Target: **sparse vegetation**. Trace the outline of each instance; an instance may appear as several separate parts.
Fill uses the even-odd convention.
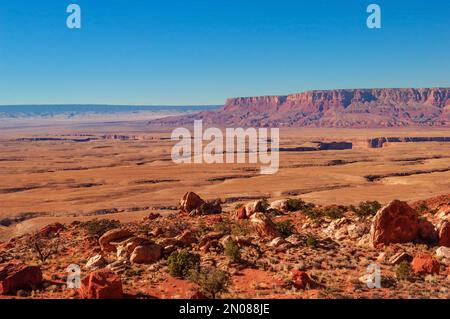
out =
[[[337,219],[342,218],[345,212],[345,208],[344,208],[337,206],[328,206],[323,209],[323,214],[328,217],[332,219]]]
[[[293,199],[289,198],[286,203],[288,212],[289,211],[292,212],[304,210],[309,210],[315,207],[316,206],[312,203],[307,203],[301,199]]]
[[[197,254],[191,253],[187,251],[174,251],[169,257],[167,261],[169,270],[171,275],[175,277],[181,278],[185,278],[189,275],[191,271],[198,271],[200,264],[200,256]]]
[[[200,289],[203,294],[209,298],[215,299],[219,295],[227,291],[228,286],[230,282],[230,277],[228,273],[222,270],[215,268],[207,268],[200,271],[195,271],[191,273],[190,278],[192,281],[199,285]]]
[[[354,212],[357,216],[362,217],[374,216],[382,206],[378,201],[364,201],[366,202],[361,202],[358,206],[358,207],[351,206],[350,205],[349,210]]]
[[[231,240],[225,244],[224,251],[225,255],[229,258],[231,262],[237,263],[241,261],[241,256],[240,249],[238,245],[235,241]]]
[[[310,235],[308,235],[306,242],[307,246],[311,247],[315,247],[317,244],[317,240],[314,236]]]
[[[81,227],[85,228],[89,235],[98,238],[108,231],[120,227],[120,222],[115,220],[105,219],[93,219],[95,220],[88,221],[81,224]]]
[[[411,267],[409,262],[405,260],[398,265],[398,266],[396,270],[396,276],[398,280],[410,280],[411,278]]]
[[[38,234],[33,234],[29,239],[27,244],[29,248],[33,251],[39,261],[43,263],[52,256],[58,254],[58,244],[56,238],[50,239],[44,238]]]
[[[284,221],[283,221],[275,223],[276,225],[278,230],[283,237],[287,237],[295,233],[295,227],[292,222],[291,220],[286,220]]]

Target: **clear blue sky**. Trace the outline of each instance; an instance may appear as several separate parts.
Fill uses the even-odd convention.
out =
[[[450,86],[450,1],[446,0],[340,0],[273,0],[60,0],[0,0],[0,104],[91,103],[134,104],[222,104],[227,97],[260,95],[285,94],[311,89],[370,87],[417,87]],[[371,30],[366,27],[366,6],[371,3],[379,3],[382,9],[382,30]],[[66,27],[66,6],[71,3],[80,4],[82,11],[82,30],[71,30]]]

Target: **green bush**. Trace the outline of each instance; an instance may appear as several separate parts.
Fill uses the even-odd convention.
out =
[[[317,242],[316,238],[314,236],[310,235],[307,238],[306,242],[307,246],[314,247],[316,246]]]
[[[225,244],[224,251],[225,254],[231,261],[236,263],[241,261],[241,256],[240,249],[238,245],[235,241],[231,240]]]
[[[398,280],[410,280],[411,278],[411,267],[409,262],[405,260],[399,264],[399,265],[396,270],[396,276]]]
[[[425,201],[421,201],[417,208],[417,211],[422,214],[428,212],[429,210],[429,208],[426,202]]]
[[[378,201],[364,201],[366,202],[361,202],[358,207],[354,210],[353,210],[356,214],[357,216],[362,217],[370,216],[374,216],[382,206],[381,205]]]
[[[293,199],[289,198],[286,203],[287,209],[287,210],[291,212],[304,210],[308,210],[313,208],[316,206],[312,203],[307,203],[301,199]]]
[[[287,237],[295,233],[295,226],[293,225],[291,220],[287,220],[283,221],[275,223],[278,230],[283,237]]]
[[[343,217],[345,211],[341,208],[336,206],[328,206],[323,209],[323,214],[328,217],[332,219],[338,219]]]
[[[82,226],[87,231],[90,236],[98,237],[98,238],[108,231],[114,229],[119,228],[121,224],[120,223],[119,221],[106,219],[93,219],[95,220],[88,221],[81,224],[81,228]]]
[[[197,254],[191,253],[187,251],[174,251],[169,257],[167,261],[168,263],[168,268],[171,275],[175,277],[181,278],[185,278],[189,275],[191,271],[197,271],[200,266],[200,256]]]
[[[230,277],[228,273],[224,271],[217,268],[207,268],[200,271],[196,271],[191,273],[190,278],[192,281],[199,285],[201,292],[206,295],[206,297],[214,299],[221,293],[226,292],[230,281]]]
[[[314,220],[318,220],[322,218],[323,216],[323,212],[321,209],[314,207],[310,208],[309,208],[303,211],[310,219]]]
[[[236,236],[245,236],[250,234],[251,232],[251,230],[249,226],[248,225],[248,221],[236,221],[232,223],[231,228],[231,235]]]

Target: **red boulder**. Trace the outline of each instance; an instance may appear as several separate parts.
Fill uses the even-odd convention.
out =
[[[419,230],[419,219],[415,210],[410,207],[407,203],[398,200],[394,200],[379,210],[373,220],[371,227],[371,240],[373,245],[376,246],[382,244],[400,243],[411,242],[418,238]]]
[[[439,245],[441,246],[450,247],[450,222],[446,221],[445,221],[441,226],[439,230]]]
[[[425,253],[418,253],[414,258],[411,264],[414,273],[422,275],[429,274],[439,274],[440,267],[440,263],[429,254]]]
[[[28,266],[24,264],[4,264],[0,266],[0,295],[14,294],[19,290],[30,290],[38,288],[42,283],[42,273],[40,267],[34,266]]]
[[[82,280],[81,285],[80,292],[81,298],[86,299],[119,299],[123,297],[123,291],[121,279],[119,276],[110,270],[106,269],[102,269],[97,271],[90,274]]]
[[[193,192],[187,192],[183,197],[180,202],[180,207],[181,211],[188,214],[192,211],[198,208],[204,204],[205,202],[200,196]]]
[[[418,232],[419,237],[419,241],[430,244],[434,244],[438,242],[439,236],[437,230],[436,230],[434,225],[429,221],[425,219],[420,219],[419,222],[419,234]]]

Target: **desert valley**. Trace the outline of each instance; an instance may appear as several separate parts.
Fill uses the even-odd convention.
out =
[[[9,126],[0,130],[0,298],[374,298],[450,298],[450,169],[449,88],[435,89],[326,91],[276,97],[230,99],[222,109],[149,120],[52,124],[46,123],[39,126]],[[202,119],[207,125],[221,127],[280,127],[279,170],[275,175],[260,175],[258,164],[174,164],[171,157],[173,127],[192,125],[193,119]],[[78,265],[82,287],[70,288],[67,284],[69,265]],[[366,269],[379,266],[381,287],[369,288],[374,275]]]

